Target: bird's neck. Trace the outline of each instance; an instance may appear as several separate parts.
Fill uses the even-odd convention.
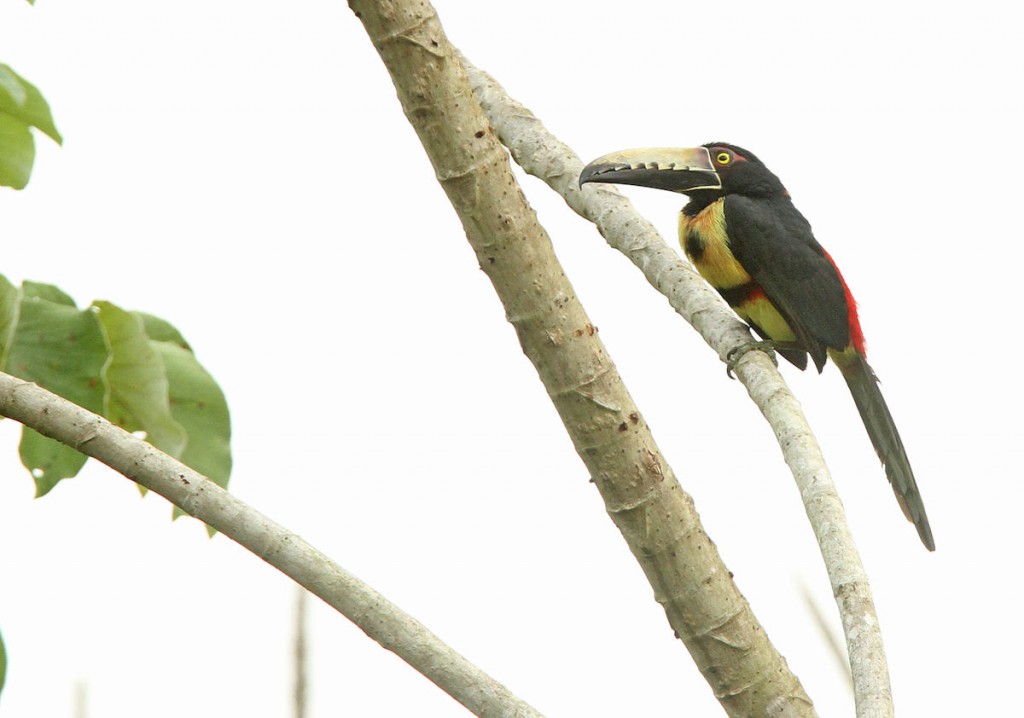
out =
[[[685,216],[690,217],[694,217],[721,197],[721,193],[717,190],[698,190],[688,193],[689,202],[684,207],[682,211]]]

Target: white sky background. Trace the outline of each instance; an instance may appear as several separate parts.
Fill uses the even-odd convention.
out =
[[[41,137],[34,176],[26,192],[0,191],[4,275],[55,283],[84,305],[98,297],[163,316],[177,325],[227,393],[235,429],[233,491],[335,557],[549,716],[722,715],[618,536],[469,247],[361,25],[342,2],[77,2],[5,0],[0,6],[0,59],[41,88],[67,141],[62,149]],[[899,511],[838,371],[804,375],[783,367],[825,450],[873,583],[890,659],[897,710],[905,716],[1004,714],[1005,687],[1019,682],[1021,628],[1018,620],[1022,478],[1019,305],[1021,126],[1019,22],[1004,3],[904,9],[897,3],[733,3],[557,3],[529,0],[494,7],[465,0],[436,0],[448,36],[587,160],[621,147],[730,141],[751,149],[780,175],[858,297],[872,360],[913,461],[939,549],[929,556]],[[0,622],[11,661],[1,714],[18,717],[71,715],[74,684],[84,682],[93,717],[290,715],[292,585],[270,567],[187,518],[171,524],[168,504],[97,464],[38,501],[16,454],[18,426],[4,421],[0,435]],[[523,182],[591,319],[754,610],[824,715],[853,715],[850,693],[800,595],[805,583],[839,634],[828,583],[791,479],[767,426],[712,353],[629,263],[531,177]],[[311,716],[463,716],[464,709],[317,601],[311,608]],[[626,193],[672,240],[681,197],[633,188]]]

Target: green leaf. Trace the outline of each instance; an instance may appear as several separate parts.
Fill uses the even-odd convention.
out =
[[[35,144],[30,128],[35,127],[61,145],[63,139],[55,126],[49,106],[37,88],[16,73],[7,65],[0,63],[0,185],[23,189],[29,181],[35,156]]]
[[[22,292],[25,298],[36,298],[63,305],[73,307],[77,306],[72,297],[53,285],[25,280],[22,284]]]
[[[170,342],[190,351],[191,353],[191,348],[179,331],[167,321],[155,316],[142,312],[134,312],[143,322],[146,331],[151,340],[155,342]]]
[[[230,419],[225,397],[213,379],[196,360],[186,340],[170,323],[150,315],[126,311],[107,301],[97,301],[91,308],[80,311],[71,297],[53,285],[26,281],[17,289],[0,274],[0,367],[23,379],[34,382],[128,430],[145,432],[148,441],[225,487],[231,470]],[[34,476],[39,497],[52,489],[60,480],[77,475],[87,459],[84,455],[25,427],[19,448],[23,463]]]
[[[196,360],[188,343],[177,329],[163,319],[143,313],[135,313],[143,322],[154,347],[163,359],[170,385],[170,398],[172,415],[185,429],[189,438],[181,460],[222,487],[227,487],[232,464],[230,448],[230,416],[224,395],[212,377]],[[175,507],[174,517],[184,514]]]
[[[101,380],[101,373],[108,357],[108,350],[95,313],[90,310],[80,310],[61,301],[66,295],[52,287],[48,293],[59,301],[54,301],[38,296],[38,290],[47,285],[24,285],[17,327],[8,352],[7,367],[9,372],[21,378],[35,383],[95,413],[103,413],[105,389]],[[62,479],[75,476],[86,458],[78,452],[25,428],[19,450],[23,463],[36,480],[37,496],[45,494]]]
[[[30,177],[35,155],[35,148],[34,141],[28,126],[16,119],[0,112],[0,185],[9,186],[15,189],[23,189],[27,184]]]
[[[20,76],[7,65],[0,63],[0,115],[6,115],[21,122],[25,126],[35,127],[59,144],[63,143],[62,138],[54,123],[49,105],[36,87]]]
[[[83,310],[63,302],[31,295],[32,287],[26,283],[23,287],[23,294],[17,326],[8,354],[8,367],[16,376],[36,383],[91,411],[103,413],[104,389],[99,377],[109,354],[95,312],[89,309]]]
[[[16,326],[21,293],[4,276],[0,274],[0,369],[6,366],[6,361],[9,348]]]
[[[170,403],[172,416],[188,433],[188,442],[180,458],[186,464],[223,487],[227,485],[232,463],[230,448],[230,419],[226,401],[222,392],[211,376],[198,362],[190,350],[173,341],[156,341],[152,344],[163,360],[170,386]]]
[[[172,416],[169,401],[169,383],[163,363],[146,333],[142,318],[105,301],[97,301],[92,305],[98,309],[98,319],[107,339],[111,354],[103,373],[108,389],[105,417],[129,431],[145,431],[148,441],[171,456],[180,457],[186,446],[187,438],[185,430]]]
[[[8,66],[4,64],[0,64],[0,94],[6,96],[8,102],[13,106],[18,107],[22,106],[27,102],[28,94],[20,77]]]
[[[36,498],[46,494],[62,480],[75,477],[87,461],[87,456],[61,443],[44,436],[27,427],[23,427],[22,436],[19,445],[19,455],[23,465],[29,470],[36,484]]]
[[[7,663],[7,657],[2,635],[0,632],[0,692],[2,692],[5,682]]]

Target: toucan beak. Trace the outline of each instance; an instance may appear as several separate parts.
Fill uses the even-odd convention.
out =
[[[698,190],[721,190],[721,180],[714,167],[708,149],[700,147],[696,148],[642,148],[619,151],[601,157],[588,164],[580,174],[579,186],[589,182],[627,184],[654,188],[683,193]]]

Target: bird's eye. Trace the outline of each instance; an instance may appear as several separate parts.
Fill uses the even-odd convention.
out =
[[[728,165],[732,158],[730,154],[726,152],[722,151],[717,154],[715,158],[716,162],[721,165]]]

